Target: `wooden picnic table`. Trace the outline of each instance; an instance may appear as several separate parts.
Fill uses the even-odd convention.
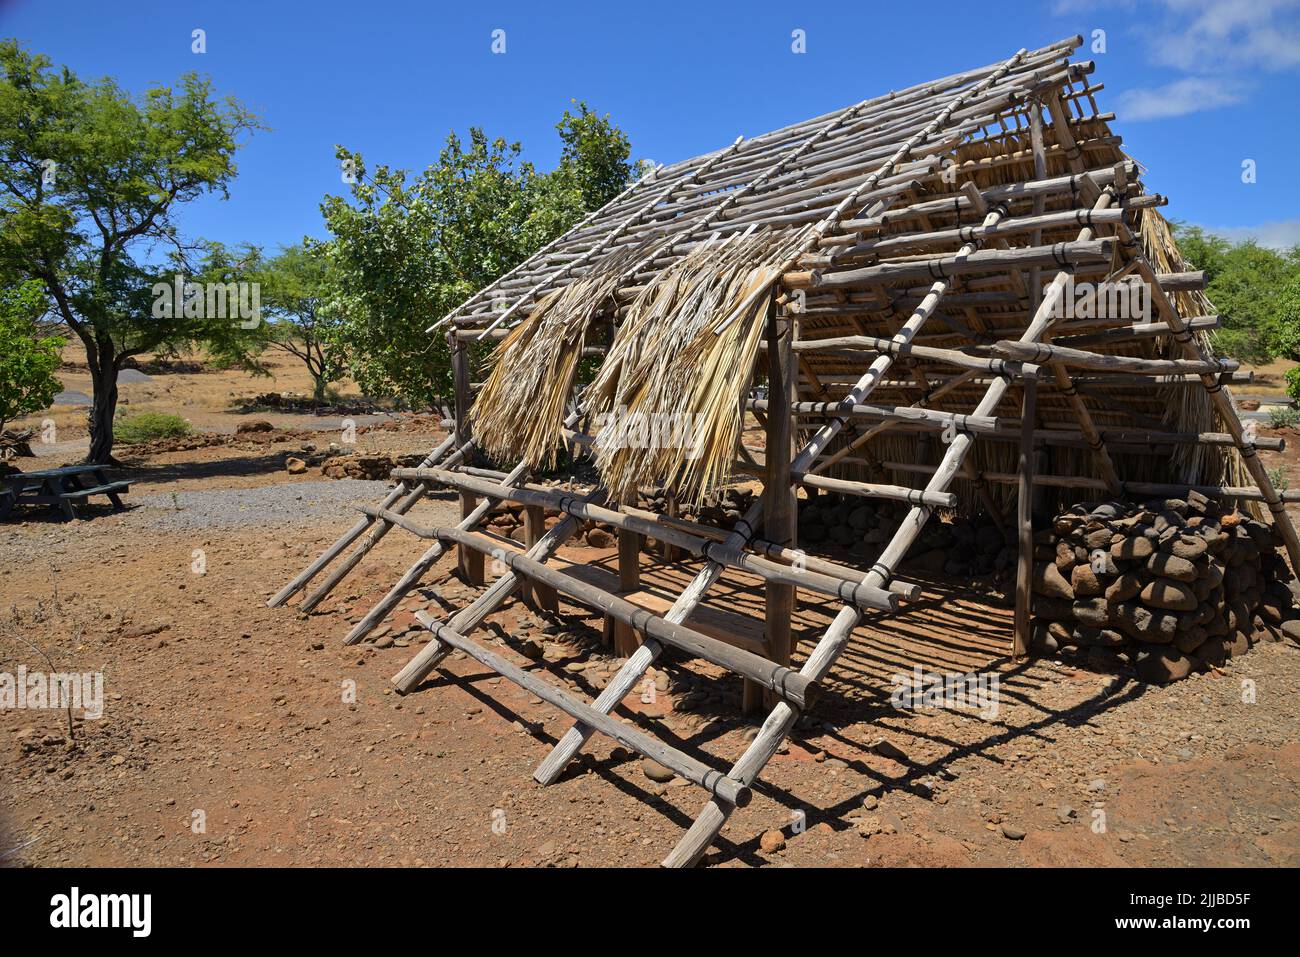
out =
[[[0,519],[6,518],[20,505],[49,505],[60,509],[68,519],[76,518],[72,506],[85,502],[93,495],[107,495],[116,512],[125,508],[119,495],[129,490],[130,482],[109,480],[104,465],[83,464],[45,470],[14,473],[0,476]]]

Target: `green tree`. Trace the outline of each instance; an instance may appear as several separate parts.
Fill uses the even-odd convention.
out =
[[[0,431],[9,422],[21,416],[47,408],[62,385],[55,374],[60,362],[64,340],[57,336],[40,336],[36,322],[46,310],[41,283],[29,281],[18,286],[0,289]]]
[[[286,352],[303,362],[312,378],[314,400],[323,401],[330,383],[342,377],[347,367],[338,333],[337,313],[323,304],[327,289],[329,261],[326,254],[328,245],[305,237],[302,242],[282,249],[278,255],[262,261],[255,272],[261,291],[262,314],[267,320],[261,328],[266,347]]]
[[[1274,329],[1272,337],[1272,344],[1279,356],[1300,362],[1300,270],[1297,270],[1282,286],[1276,298]],[[1287,391],[1292,397],[1300,398],[1300,366],[1288,370],[1286,375]]]
[[[1207,233],[1197,226],[1179,226],[1176,235],[1178,246],[1193,267],[1206,271],[1207,293],[1221,319],[1221,327],[1216,337],[1219,348],[1225,353],[1250,362],[1263,363],[1276,356],[1287,356],[1291,350],[1289,343],[1292,336],[1287,330],[1278,309],[1278,298],[1284,286],[1300,272],[1300,249],[1285,254],[1250,241],[1234,244],[1223,238]]]
[[[615,124],[580,103],[557,124],[563,151],[556,169],[542,174],[521,158],[521,145],[487,137],[482,129],[471,128],[467,142],[450,134],[437,162],[417,177],[382,165],[369,170],[360,154],[338,147],[338,159],[355,178],[348,197],[328,196],[321,205],[332,239],[328,246],[330,306],[338,322],[338,338],[347,350],[350,371],[364,391],[373,395],[400,395],[413,405],[432,405],[451,392],[451,370],[446,344],[441,336],[426,333],[424,328],[620,192],[631,176],[629,139]]]
[[[605,115],[593,113],[585,102],[578,102],[576,114],[566,109],[556,128],[562,143],[561,157],[556,169],[533,179],[528,229],[529,254],[569,228],[589,212],[606,204],[624,189],[632,177],[633,168],[629,163],[630,143],[626,135]]]
[[[175,279],[158,265],[157,250],[170,250],[174,261],[186,262],[195,249],[179,239],[174,216],[181,205],[209,192],[227,196],[242,135],[260,127],[259,120],[232,98],[214,99],[209,80],[187,73],[176,87],[157,86],[134,98],[109,79],[84,84],[67,67],[55,71],[47,58],[8,40],[0,41],[0,145],[4,174],[0,187],[0,268],[42,282],[53,312],[84,344],[93,385],[88,462],[111,461],[118,373],[128,358],[149,351],[172,351],[209,342],[230,353],[247,333],[238,322],[193,304],[159,311],[155,285]]]

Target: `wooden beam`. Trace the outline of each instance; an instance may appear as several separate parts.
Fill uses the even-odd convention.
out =
[[[520,583],[520,576],[510,571],[495,580],[487,590],[453,617],[447,625],[460,634],[468,634],[476,628],[517,589]],[[450,646],[435,639],[427,644],[390,680],[395,689],[403,695],[416,688],[450,650]],[[544,561],[577,531],[578,522],[571,514],[552,528],[527,554],[533,560]],[[604,489],[596,489],[584,496],[584,501],[603,501]]]
[[[768,428],[766,435],[766,474],[763,492],[764,527],[767,538],[779,545],[792,548],[796,546],[797,506],[790,467],[795,452],[790,408],[797,395],[797,374],[796,355],[791,346],[798,330],[793,320],[780,318],[773,306],[767,318],[769,402]],[[770,659],[785,666],[790,665],[792,646],[792,620],[796,598],[796,587],[768,582],[765,587],[765,635]],[[771,693],[760,695],[756,686],[747,683],[743,702],[746,714],[756,712],[762,704],[771,709],[777,701]]]
[[[468,442],[470,438],[469,416],[472,400],[470,389],[470,374],[467,343],[451,336],[450,341],[454,385],[456,434],[461,442]],[[483,555],[470,549],[459,549],[457,554],[458,570],[463,581],[472,586],[481,586],[485,579],[485,565]],[[462,521],[472,514],[477,505],[476,498],[462,491],[459,496]]]
[[[552,704],[571,716],[583,721],[627,747],[655,761],[735,806],[744,806],[750,801],[750,790],[722,773],[636,729],[575,699],[564,691],[516,666],[449,627],[434,620],[424,612],[418,612],[416,618],[442,642],[463,652],[519,686]]]
[[[545,534],[545,513],[542,507],[534,505],[525,506],[524,514],[525,520],[525,547],[531,551],[540,541]],[[558,598],[555,590],[545,585],[532,583],[529,589],[529,595],[538,608],[552,612],[558,612]]]
[[[818,691],[816,684],[803,678],[790,669],[676,623],[667,621],[628,601],[543,564],[520,553],[504,548],[486,536],[450,527],[425,528],[404,517],[394,515],[396,522],[421,537],[449,540],[493,557],[514,571],[549,585],[568,597],[626,623],[649,636],[760,683],[763,687],[774,690],[784,699],[806,706],[814,699]]]
[[[292,580],[266,602],[268,607],[279,607],[300,590],[316,575],[354,541],[374,526],[375,520],[367,515],[345,533]],[[422,467],[430,467],[440,462],[451,449],[459,444],[457,435],[453,433],[428,454],[421,464]],[[380,503],[379,508],[394,508],[403,497],[411,492],[411,488],[404,484],[397,484]]]
[[[1025,343],[1002,340],[991,346],[994,352],[1007,358],[1042,364],[1054,363],[1101,372],[1112,372],[1146,376],[1175,375],[1216,375],[1236,371],[1241,363],[1231,359],[1155,359],[1095,353],[1063,346],[1038,343]]]
[[[1021,657],[1027,654],[1029,646],[1030,618],[1032,595],[1033,552],[1034,547],[1032,521],[1034,452],[1033,425],[1035,421],[1037,385],[1035,380],[1024,382],[1021,415],[1023,425],[1019,456],[1017,509],[1018,551],[1012,656]]]
[[[634,531],[624,528],[617,528],[619,586],[621,593],[630,594],[640,589],[639,559],[640,554],[641,536]],[[616,620],[613,628],[614,650],[619,657],[628,658],[634,653],[639,643],[636,631],[628,623]]]

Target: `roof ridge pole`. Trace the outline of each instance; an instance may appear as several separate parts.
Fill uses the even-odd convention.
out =
[[[662,650],[659,644],[648,639],[611,680],[591,707],[611,711],[635,686],[641,676]],[[873,174],[876,181],[893,165],[941,126],[968,98],[995,83],[1012,70],[1028,51],[1022,48],[986,78],[960,95],[925,129],[923,137],[919,133],[903,144],[890,160]],[[534,778],[545,785],[553,782],[594,731],[579,721],[566,733],[534,773]],[[707,591],[721,575],[723,567],[712,560],[701,570],[677,599],[665,618],[680,623],[693,612]],[[762,513],[763,501],[760,497],[750,507],[724,542],[724,547],[744,548],[756,534]],[[792,461],[791,472],[803,471],[807,464],[815,459],[825,445],[844,425],[845,419],[836,419],[819,431]],[[893,355],[884,355],[872,367],[883,360],[884,366],[877,372],[871,372],[850,392],[849,405],[856,404],[855,393],[868,394],[893,359]],[[824,230],[840,219],[852,200],[866,188],[870,178],[838,205],[835,210],[812,230],[805,230],[806,235],[813,235],[813,230]],[[924,315],[920,315],[924,302],[908,321],[920,317],[910,332],[915,332],[929,315],[941,294],[926,297],[933,300]],[[796,154],[811,146],[818,137],[829,130],[829,126],[800,146]],[[701,855],[716,834],[715,828],[698,851]],[[722,816],[717,825],[719,829],[730,812],[729,807],[726,812],[718,811]],[[690,236],[708,217],[690,228],[685,235]],[[792,254],[792,262],[800,253],[801,241]],[[766,762],[765,758],[752,772],[755,776]],[[715,215],[727,207],[725,202],[714,210]],[[903,345],[912,338],[910,334],[899,342]],[[775,273],[779,275],[789,269],[789,265]],[[769,167],[769,174],[779,167]],[[847,110],[844,119],[851,113]]]
[[[728,148],[721,150],[695,170],[689,177],[670,183],[650,200],[621,221],[598,243],[560,269],[548,275],[518,297],[514,303],[483,330],[477,338],[481,340],[509,318],[524,304],[562,277],[566,276],[604,250],[633,225],[639,222],[662,202],[668,200],[681,187],[697,180],[726,157],[738,150],[745,138],[739,135]]]
[[[657,164],[654,169],[631,184],[619,194],[589,214],[539,249],[522,260],[509,270],[486,285],[456,307],[441,319],[427,328],[426,333],[433,332],[450,321],[468,307],[478,302],[490,291],[512,276],[528,263],[537,257],[543,255],[567,238],[589,225],[599,214],[611,208],[657,178],[664,168],[664,164]]]

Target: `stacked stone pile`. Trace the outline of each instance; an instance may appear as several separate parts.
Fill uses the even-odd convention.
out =
[[[1155,500],[1141,504],[1109,502],[1078,505],[1055,517],[1051,527],[1035,533],[1033,650],[1046,655],[1062,650],[1083,654],[1100,665],[1133,665],[1141,679],[1160,682],[1177,680],[1198,669],[1221,665],[1227,658],[1245,653],[1258,640],[1300,639],[1300,614],[1287,583],[1294,580],[1273,528],[1192,491],[1186,499]]]

